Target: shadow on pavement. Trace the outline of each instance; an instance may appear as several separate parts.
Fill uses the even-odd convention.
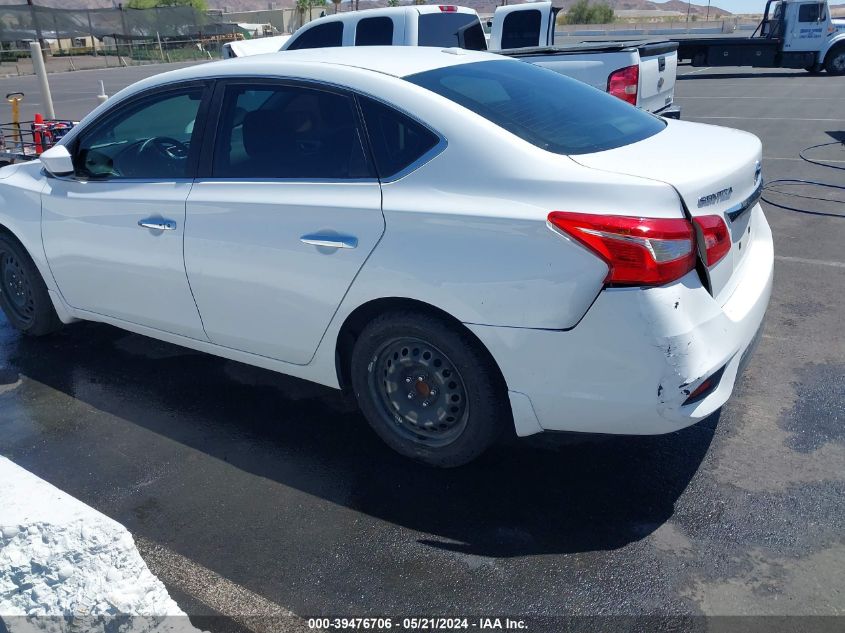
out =
[[[356,410],[335,391],[259,369],[194,352],[98,324],[80,323],[46,339],[26,339],[0,323],[0,349],[6,348],[11,368],[25,377],[47,385],[89,405],[246,471],[395,525],[425,533],[418,542],[437,548],[490,557],[616,549],[646,536],[672,516],[674,504],[693,477],[711,442],[718,416],[683,431],[664,436],[612,438],[576,443],[543,437],[532,442],[509,440],[475,463],[457,470],[435,470],[404,460],[382,445]],[[27,412],[45,442],[62,442],[61,458],[91,460],[88,478],[100,476],[90,447],[74,437],[85,420],[73,420],[74,432],[38,421],[45,414],[32,403],[18,402],[17,407],[34,407]],[[209,490],[227,488],[219,482],[208,481]],[[184,494],[208,495],[208,490],[185,490]],[[132,470],[119,464],[112,470],[118,473]],[[111,487],[128,483],[112,481]]]

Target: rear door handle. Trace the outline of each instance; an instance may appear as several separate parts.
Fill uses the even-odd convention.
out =
[[[152,218],[148,218],[138,221],[138,226],[149,229],[156,230],[167,231],[176,229],[176,222],[171,220]]]
[[[358,243],[358,239],[353,236],[347,236],[332,234],[309,234],[301,236],[300,242],[311,245],[332,248],[353,249],[357,247]]]

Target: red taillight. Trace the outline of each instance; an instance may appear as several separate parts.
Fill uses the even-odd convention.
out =
[[[639,65],[633,65],[615,71],[608,76],[607,92],[633,105],[637,105],[637,99],[639,72]]]
[[[693,220],[701,232],[700,241],[704,250],[703,254],[707,266],[710,267],[714,265],[724,257],[729,251],[731,247],[731,239],[726,225],[723,219],[717,215],[702,216],[696,217]]]
[[[609,269],[605,283],[623,285],[663,285],[683,276],[695,268],[695,238],[692,226],[686,219],[646,218],[598,215],[555,211],[548,215],[549,223],[561,230],[594,252],[606,262]]]
[[[457,6],[455,5],[439,5],[439,10],[442,12],[457,12]]]

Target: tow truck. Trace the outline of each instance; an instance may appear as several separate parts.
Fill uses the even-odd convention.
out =
[[[831,75],[845,75],[845,19],[835,19],[831,17],[829,3],[809,0],[767,0],[761,22],[749,38],[730,37],[678,39],[678,60],[690,60],[693,66],[745,66],[775,68],[803,68],[810,72],[819,72],[824,69]]]

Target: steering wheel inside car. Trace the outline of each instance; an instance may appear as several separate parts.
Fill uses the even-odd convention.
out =
[[[169,160],[183,160],[187,158],[188,154],[188,145],[171,137],[161,136],[156,136],[148,139],[142,143],[138,151],[138,155],[143,155],[149,151],[153,150],[162,157]]]

